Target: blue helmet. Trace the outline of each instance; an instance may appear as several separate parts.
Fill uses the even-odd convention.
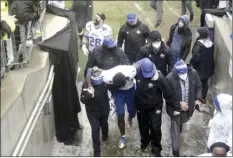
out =
[[[98,67],[97,68],[96,66],[92,68],[91,76],[91,80],[93,85],[99,85],[103,83],[103,79],[102,78],[101,73]]]

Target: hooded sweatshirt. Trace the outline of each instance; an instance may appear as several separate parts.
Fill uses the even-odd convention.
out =
[[[217,142],[222,142],[227,144],[230,148],[230,152],[232,152],[232,96],[227,94],[219,94],[214,100],[216,107],[216,109],[214,113],[214,117],[209,121],[209,127],[210,129],[208,141],[208,147],[209,149],[211,145]]]
[[[193,47],[192,53],[192,57],[190,61],[190,62],[195,70],[197,71],[201,79],[206,79],[210,77],[214,74],[214,56],[213,58],[214,50],[214,46],[212,41],[208,38],[206,39],[197,39]]]
[[[180,56],[181,47],[183,38],[182,39],[182,34],[179,34],[178,31],[178,24],[176,28],[175,29],[175,30],[173,34],[173,37],[171,45],[171,49],[173,50],[173,53]],[[182,19],[184,22],[184,30],[186,30],[189,26],[189,19],[187,15],[184,15],[180,17],[179,20]]]

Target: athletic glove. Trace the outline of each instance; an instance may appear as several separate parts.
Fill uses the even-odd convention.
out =
[[[89,52],[85,44],[84,46],[83,44],[82,48],[82,52],[83,50],[84,55],[88,56]]]

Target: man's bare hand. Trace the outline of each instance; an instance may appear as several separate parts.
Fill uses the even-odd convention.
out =
[[[92,99],[94,96],[94,88],[92,87],[88,87],[88,90],[87,91],[92,95]]]
[[[184,102],[180,102],[180,106],[183,111],[187,111],[188,109],[188,105]]]

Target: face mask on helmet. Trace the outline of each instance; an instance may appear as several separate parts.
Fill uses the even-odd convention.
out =
[[[160,48],[161,44],[161,41],[154,41],[153,43],[152,41],[152,46],[157,49]]]
[[[96,26],[100,26],[103,22],[103,20],[97,15],[96,15],[93,20],[93,24]]]
[[[91,80],[93,85],[97,85],[102,84],[103,80],[102,79],[101,71],[99,71],[99,68],[95,66],[96,67],[93,67],[92,71]]]
[[[180,79],[185,81],[186,80],[188,75],[186,74],[188,73],[184,73],[182,74],[178,74],[178,75]]]
[[[93,85],[99,85],[103,83],[102,76],[100,75],[96,77],[92,76],[91,75],[91,80]]]

